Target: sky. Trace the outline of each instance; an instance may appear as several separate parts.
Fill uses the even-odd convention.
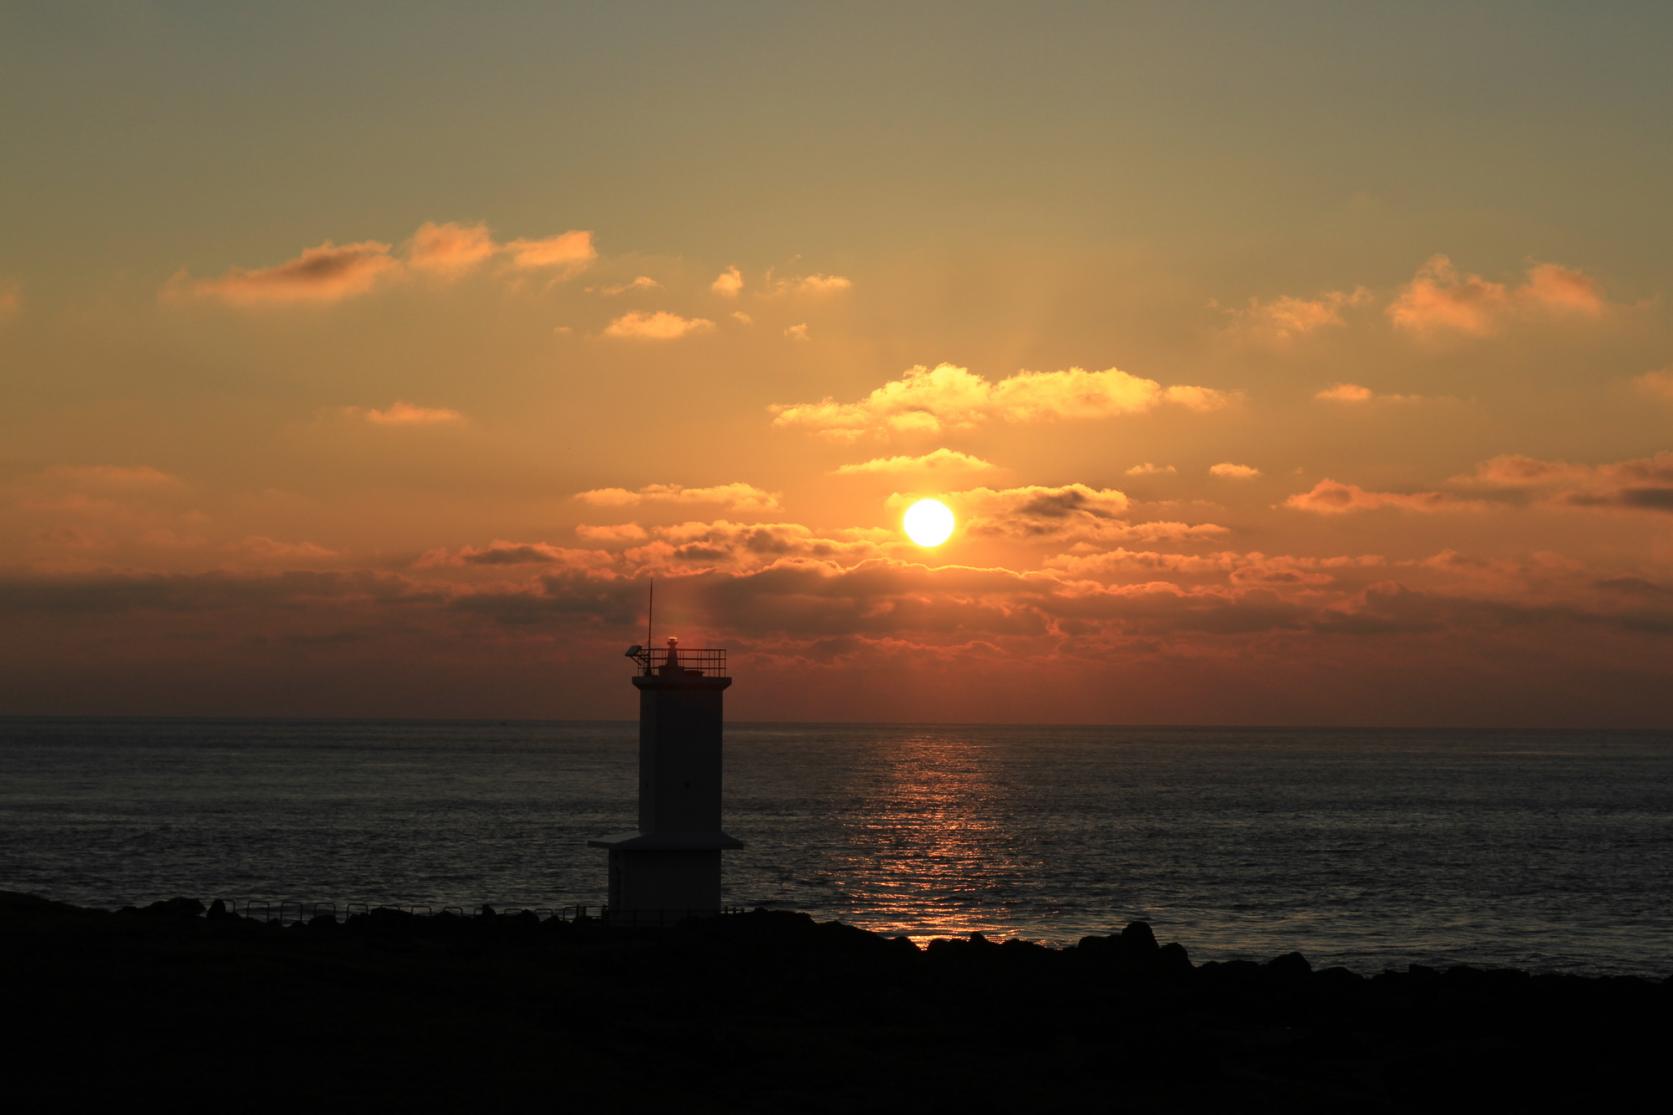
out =
[[[729,716],[742,719],[1664,728],[1673,725],[1673,225],[1671,8],[1652,4],[263,5],[133,3],[0,5],[0,714],[631,718],[626,648],[645,639],[647,585],[656,580],[656,637],[730,650]],[[948,542],[926,550],[902,534],[901,513],[917,497],[940,498],[958,519]]]

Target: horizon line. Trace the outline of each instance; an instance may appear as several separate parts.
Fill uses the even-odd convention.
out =
[[[1421,725],[1294,723],[1031,721],[872,720],[801,720],[739,719],[727,721],[727,727],[888,727],[1096,729],[1179,731],[1435,732],[1507,733],[1511,732],[1562,733],[1673,734],[1673,726],[1565,726],[1425,724]],[[637,718],[551,717],[312,715],[161,713],[0,713],[0,721],[124,721],[385,724],[535,725],[540,724],[636,724]]]

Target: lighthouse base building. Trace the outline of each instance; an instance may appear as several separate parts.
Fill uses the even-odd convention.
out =
[[[727,675],[724,650],[678,650],[676,639],[669,639],[666,650],[629,649],[641,670],[632,680],[640,695],[639,764],[639,831],[590,840],[588,845],[608,850],[608,915],[612,920],[653,921],[721,912],[721,852],[744,846],[721,829],[723,694],[733,680]]]

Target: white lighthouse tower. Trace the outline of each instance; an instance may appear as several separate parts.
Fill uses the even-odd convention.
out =
[[[639,831],[589,841],[590,846],[608,849],[608,909],[610,918],[631,921],[662,921],[689,915],[716,914],[721,911],[721,851],[744,846],[721,829],[723,691],[731,685],[723,649],[678,649],[676,638],[668,638],[666,649],[630,648],[628,653],[640,666],[633,683],[640,693],[639,764]]]

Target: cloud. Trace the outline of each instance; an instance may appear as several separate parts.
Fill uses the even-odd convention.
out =
[[[649,537],[648,532],[637,523],[629,522],[617,524],[576,524],[575,531],[578,536],[587,541],[610,544],[643,541]]]
[[[48,481],[59,482],[78,489],[122,493],[136,493],[166,491],[178,488],[182,484],[178,476],[148,465],[61,465],[46,469],[41,475]]]
[[[464,547],[451,551],[444,549],[432,550],[421,557],[416,564],[421,568],[440,566],[499,566],[560,565],[576,569],[603,569],[614,563],[610,554],[601,551],[561,547],[543,542],[522,542],[496,540],[484,547]]]
[[[1632,379],[1633,385],[1640,391],[1649,396],[1668,401],[1673,401],[1673,369],[1664,369],[1644,373]]]
[[[302,304],[327,305],[366,294],[385,281],[416,272],[449,279],[462,276],[496,255],[507,255],[511,268],[556,270],[560,279],[578,274],[597,258],[590,231],[573,230],[545,238],[516,240],[498,245],[483,223],[424,222],[406,243],[404,259],[396,257],[389,244],[374,240],[339,245],[329,241],[303,251],[297,258],[270,267],[250,269],[233,267],[219,277],[195,280],[183,270],[170,277],[161,294],[170,302],[200,297],[238,306]]]
[[[655,541],[625,550],[622,556],[638,572],[691,574],[710,570],[739,575],[787,563],[810,561],[833,563],[858,563],[876,558],[885,551],[877,540],[861,537],[840,538],[821,536],[805,525],[793,523],[744,524],[721,520],[709,522],[693,521],[654,528]]]
[[[1025,541],[1049,541],[1092,545],[1113,542],[1180,543],[1197,542],[1227,534],[1226,528],[1215,524],[1166,521],[1128,522],[1127,517],[1134,506],[1124,492],[1073,483],[1059,486],[1032,485],[1000,489],[982,487],[941,493],[967,531],[973,535]],[[901,512],[923,493],[919,492],[894,492],[885,503],[891,511]]]
[[[1158,465],[1147,461],[1140,464],[1134,465],[1125,470],[1125,475],[1132,477],[1154,476],[1161,475],[1177,475],[1177,468],[1172,465]]]
[[[960,473],[975,473],[995,471],[997,466],[976,456],[945,448],[939,448],[931,452],[915,456],[902,455],[872,459],[864,462],[845,464],[833,471],[835,475],[894,474],[942,475]]]
[[[1607,307],[1595,281],[1583,272],[1553,263],[1538,263],[1529,268],[1525,281],[1516,291],[1517,298],[1526,305],[1536,306],[1553,313],[1566,313],[1595,318],[1602,315]]]
[[[459,411],[443,407],[428,407],[398,400],[385,409],[350,407],[348,411],[375,425],[402,427],[448,425],[462,422],[465,418]]]
[[[474,268],[499,251],[485,223],[470,224],[425,222],[414,234],[407,247],[407,260],[411,266],[421,271],[437,273],[445,277],[456,277]]]
[[[1193,544],[1214,540],[1231,533],[1226,527],[1212,523],[1188,523],[1170,520],[1150,520],[1135,522],[1106,520],[1078,525],[1069,535],[1080,545],[1119,543],[1168,544]]]
[[[1497,691],[1506,716],[1526,714],[1528,700],[1594,700],[1576,720],[1636,692],[1648,717],[1660,716],[1673,622],[1673,586],[1653,568],[1606,570],[1539,557],[1513,561],[1453,554],[1390,563],[1376,554],[1296,554],[1207,550],[1185,554],[1131,542],[1058,554],[1029,569],[928,564],[889,530],[817,531],[799,523],[717,520],[656,526],[603,550],[510,540],[433,551],[400,573],[283,568],[310,559],[276,545],[271,572],[0,574],[0,624],[17,633],[3,671],[10,699],[38,690],[63,707],[106,707],[111,694],[154,694],[158,710],[189,708],[192,694],[242,694],[259,705],[272,691],[239,687],[282,671],[288,690],[308,693],[307,713],[483,715],[482,686],[501,707],[533,715],[556,694],[584,715],[608,715],[624,632],[642,631],[645,574],[667,579],[681,634],[748,649],[753,693],[787,697],[771,716],[884,717],[878,694],[910,692],[913,704],[953,687],[947,708],[998,716],[1106,719],[1155,698],[1164,718],[1252,721],[1261,709],[1303,709],[1320,723],[1337,707],[1365,712],[1367,695],[1388,694],[1379,714],[1432,717],[1436,702],[1477,709],[1497,677],[1516,675],[1515,690]],[[1073,521],[1091,505],[1122,506],[1096,487],[1074,500],[1065,488],[996,490],[1014,505],[1054,496],[1041,520]],[[1318,697],[1320,676],[1347,692],[1340,706],[1295,704]],[[1094,523],[1123,527],[1132,505]],[[1227,692],[1253,694],[1254,705],[1224,704]],[[1615,686],[1595,701],[1597,682]]]
[[[1419,395],[1386,393],[1379,393],[1368,387],[1354,383],[1340,382],[1316,392],[1313,397],[1317,400],[1351,406],[1376,403],[1381,404],[1416,404],[1424,401],[1424,397]]]
[[[769,279],[767,292],[769,296],[795,295],[821,297],[845,293],[853,287],[852,281],[844,276],[832,274],[813,274],[804,276]]]
[[[1228,309],[1235,329],[1248,335],[1278,342],[1288,341],[1326,327],[1339,327],[1346,324],[1342,315],[1343,309],[1367,305],[1372,299],[1371,292],[1362,286],[1350,291],[1325,291],[1311,298],[1281,296],[1268,301],[1251,298],[1246,307]]]
[[[1475,274],[1459,272],[1447,256],[1437,254],[1424,263],[1387,309],[1395,327],[1417,335],[1457,334],[1482,338],[1498,332],[1514,317],[1599,317],[1608,309],[1595,280],[1583,272],[1552,263],[1530,265],[1521,284],[1513,288]]]
[[[748,326],[753,324],[753,319],[751,315],[742,311],[734,311],[729,316],[735,321],[744,326]]]
[[[734,265],[729,267],[715,278],[710,285],[711,292],[721,297],[735,299],[742,290],[744,283],[740,269]]]
[[[809,328],[807,323],[799,323],[788,326],[783,332],[785,336],[795,341],[804,342],[809,340]]]
[[[335,560],[339,555],[337,551],[311,542],[281,542],[266,536],[252,535],[244,538],[234,548],[264,561],[276,563],[306,563]]]
[[[545,238],[512,240],[504,246],[513,266],[522,269],[555,269],[566,277],[582,272],[598,258],[592,232],[587,230],[571,230]]]
[[[1205,554],[1187,554],[1120,549],[1084,554],[1062,554],[1047,560],[1047,566],[1072,576],[1102,579],[1153,581],[1161,577],[1177,581],[1222,581],[1230,585],[1276,587],[1306,590],[1335,584],[1342,576],[1386,566],[1387,560],[1380,555],[1329,556],[1268,555],[1257,551],[1245,553],[1227,551]]]
[[[603,335],[610,338],[661,341],[667,341],[713,331],[716,325],[708,319],[688,318],[666,311],[645,312],[633,311],[612,320],[605,329]]]
[[[298,304],[327,305],[368,293],[382,280],[401,272],[401,265],[390,253],[390,244],[369,240],[341,245],[328,241],[303,251],[297,258],[270,267],[253,269],[233,267],[218,278],[192,280],[183,272],[177,273],[165,288],[165,295],[174,298],[194,296],[243,307]]]
[[[1501,455],[1479,464],[1473,473],[1452,478],[1450,483],[1463,488],[1514,496],[1542,504],[1583,508],[1612,508],[1666,512],[1673,511],[1673,452],[1664,451],[1649,457],[1595,465],[1576,464],[1559,460],[1547,460],[1521,455]]]
[[[718,504],[738,512],[759,512],[779,509],[779,495],[745,483],[738,482],[704,487],[687,487],[677,484],[650,484],[635,490],[620,488],[602,488],[577,493],[575,498],[589,505],[607,507],[629,507],[649,503],[694,504]]]
[[[1252,466],[1230,462],[1220,462],[1209,467],[1208,471],[1211,476],[1227,479],[1251,479],[1261,476],[1261,470]]]
[[[1340,483],[1327,478],[1319,481],[1310,491],[1291,495],[1284,502],[1283,507],[1318,514],[1331,515],[1387,509],[1393,509],[1421,513],[1480,510],[1485,506],[1478,501],[1466,500],[1440,491],[1423,491],[1406,493],[1369,491],[1356,485]]]
[[[1121,541],[1166,542],[1194,542],[1225,534],[1226,529],[1217,525],[1174,522],[1129,522],[1126,518],[1133,506],[1124,492],[1074,483],[1060,486],[1033,485],[1001,489],[982,487],[944,493],[943,497],[953,508],[965,530],[972,535],[1028,541],[1080,542],[1090,544]],[[895,492],[885,503],[891,510],[901,511],[918,497],[914,492]]]
[[[1494,507],[1508,508],[1522,506],[1664,512],[1673,512],[1673,452],[1661,452],[1649,457],[1592,465],[1513,454],[1498,456],[1479,463],[1472,472],[1452,477],[1445,484],[1451,491],[1377,492],[1325,478],[1309,491],[1289,496],[1283,506],[1320,514],[1340,514],[1389,508],[1422,513],[1482,511]]]
[[[853,441],[869,433],[936,432],[946,429],[968,429],[992,420],[1016,422],[1104,418],[1146,412],[1166,404],[1200,412],[1227,406],[1234,396],[1207,387],[1168,386],[1112,368],[1096,372],[1077,368],[1051,372],[1024,371],[993,382],[962,367],[944,363],[931,368],[919,364],[854,403],[840,403],[828,397],[818,402],[773,405],[774,424],[782,428],[803,429],[834,441]]]
[[[607,285],[596,289],[598,293],[608,297],[613,297],[625,294],[660,289],[661,285],[657,280],[649,276],[640,275],[624,283]]]

